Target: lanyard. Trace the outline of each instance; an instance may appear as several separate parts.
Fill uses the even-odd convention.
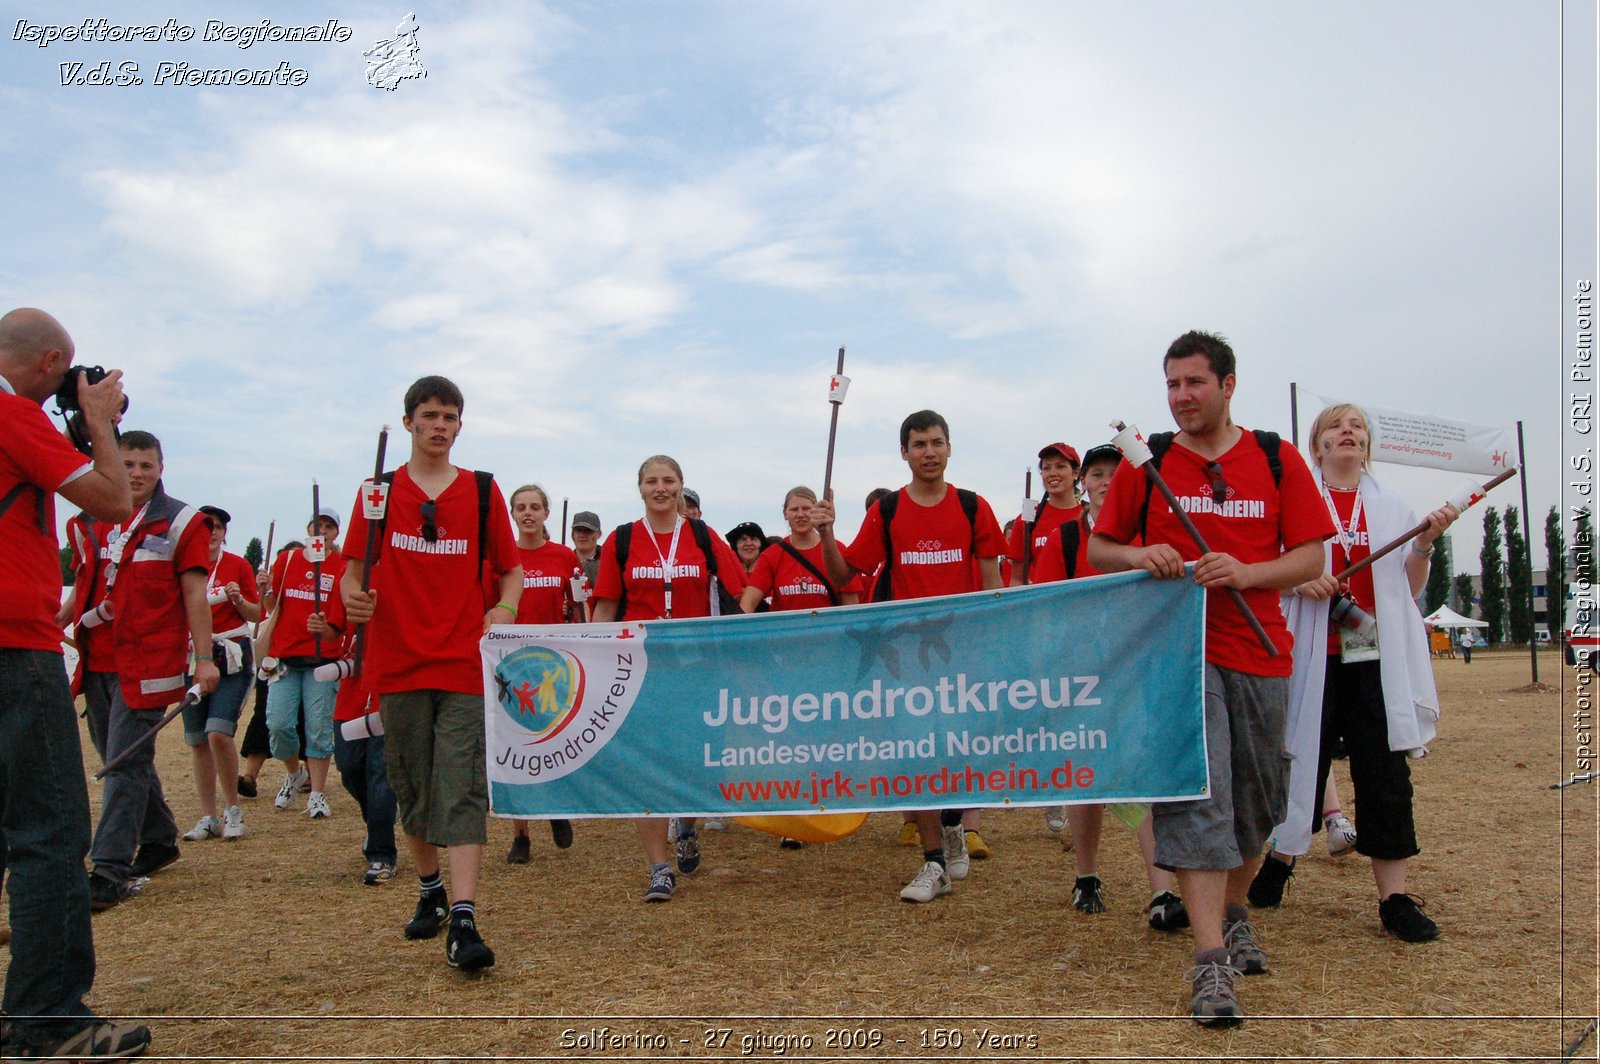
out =
[[[670,619],[672,615],[672,583],[676,554],[684,521],[683,516],[677,516],[667,553],[663,556],[656,534],[646,518],[643,523],[662,564],[664,596],[665,617]]]
[[[1355,545],[1356,532],[1360,524],[1363,503],[1359,486],[1355,490],[1350,520],[1347,528],[1340,518],[1326,482],[1320,485],[1322,495],[1336,529],[1339,542],[1345,554],[1346,568],[1351,564],[1352,551]]]
[[[111,541],[108,546],[108,563],[106,569],[106,581],[105,586],[108,593],[114,585],[118,570],[128,542],[140,525],[153,498],[145,503],[128,524],[126,531],[114,529],[109,537]]]

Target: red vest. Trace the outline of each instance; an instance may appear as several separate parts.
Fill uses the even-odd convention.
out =
[[[157,491],[139,525],[129,532],[110,596],[115,608],[115,622],[112,626],[120,688],[127,705],[133,709],[159,709],[181,700],[189,684],[189,628],[177,566],[179,550],[185,535],[204,530],[204,519],[198,510]]]

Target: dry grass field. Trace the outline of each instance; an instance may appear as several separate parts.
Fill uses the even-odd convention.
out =
[[[94,918],[100,970],[92,1002],[104,1014],[143,1017],[154,1029],[157,1060],[409,1059],[952,1059],[1558,1059],[1596,1013],[1596,783],[1550,789],[1572,770],[1575,672],[1546,652],[1539,668],[1551,691],[1528,690],[1528,655],[1509,652],[1435,664],[1446,712],[1430,757],[1413,765],[1423,855],[1413,862],[1412,887],[1444,930],[1436,943],[1408,946],[1381,933],[1370,872],[1361,857],[1329,858],[1324,849],[1303,860],[1284,907],[1256,915],[1274,970],[1241,986],[1248,1023],[1231,1031],[1199,1030],[1186,1016],[1190,937],[1152,932],[1144,922],[1145,889],[1134,836],[1108,817],[1102,863],[1110,911],[1086,918],[1070,908],[1070,859],[1035,809],[988,812],[983,832],[995,851],[951,897],[923,907],[899,903],[894,895],[917,861],[895,843],[896,816],[875,816],[850,839],[793,853],[747,828],[706,834],[706,864],[669,905],[642,904],[645,866],[630,823],[580,821],[574,848],[558,852],[537,825],[531,865],[505,865],[509,824],[493,821],[479,921],[499,960],[494,970],[468,978],[443,964],[442,941],[406,942],[399,933],[416,899],[411,868],[379,889],[362,886],[361,825],[353,801],[331,786],[335,817],[321,823],[271,807],[280,769],[268,766],[242,842],[184,844],[182,859],[156,876],[141,896]],[[159,762],[170,800],[184,828],[198,816],[177,727],[161,735]],[[1577,1056],[1596,1059],[1592,1035]]]

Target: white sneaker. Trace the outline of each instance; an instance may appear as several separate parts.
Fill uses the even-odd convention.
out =
[[[922,903],[930,902],[940,896],[952,893],[953,889],[950,877],[944,868],[934,861],[927,861],[913,879],[899,893],[900,899],[907,902]]]
[[[1045,807],[1045,819],[1048,830],[1059,833],[1065,829],[1068,823],[1067,814],[1067,807],[1063,805]]]
[[[242,808],[236,804],[227,808],[224,812],[221,831],[222,837],[225,841],[237,840],[245,835],[245,828]]]
[[[1340,813],[1325,820],[1324,825],[1329,856],[1338,856],[1353,850],[1357,840],[1357,832],[1351,822]]]
[[[705,830],[718,831],[725,830],[725,823],[723,818],[717,817],[710,817],[704,819],[701,824],[701,828]]]
[[[185,841],[196,842],[223,836],[223,828],[222,821],[212,816],[202,816],[193,828],[182,836]]]
[[[946,861],[946,869],[951,880],[964,880],[968,875],[970,867],[970,858],[965,838],[965,832],[963,826],[959,824],[942,827],[943,848]]]
[[[295,773],[285,776],[274,800],[275,807],[281,811],[292,807],[300,786],[309,779],[309,774],[303,763]]]
[[[331,809],[324,794],[319,791],[312,791],[308,798],[306,813],[311,819],[323,819],[331,816]]]

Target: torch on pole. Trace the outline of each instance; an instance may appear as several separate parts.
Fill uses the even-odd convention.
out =
[[[371,574],[378,550],[381,527],[385,517],[389,485],[383,481],[385,456],[389,425],[384,425],[381,429],[377,447],[373,478],[362,486],[361,499],[363,514],[368,524],[363,556],[363,567],[360,585],[363,593],[370,590]],[[352,673],[359,676],[363,659],[366,626],[362,625],[357,631],[352,652]]]
[[[836,371],[830,378],[828,401],[832,406],[823,487],[822,499],[831,500],[831,486],[835,452],[837,430],[840,407],[846,396],[850,381],[843,374],[845,353],[845,349],[842,345],[838,350]]]

